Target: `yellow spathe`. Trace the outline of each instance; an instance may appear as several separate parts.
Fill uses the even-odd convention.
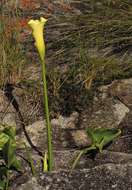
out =
[[[40,20],[35,20],[31,19],[28,23],[28,24],[32,29],[32,33],[35,40],[35,45],[39,53],[41,60],[44,60],[45,54],[45,44],[43,34],[44,26],[47,21],[47,19],[46,19],[42,17],[41,16]]]

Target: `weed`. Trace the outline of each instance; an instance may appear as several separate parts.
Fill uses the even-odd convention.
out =
[[[79,153],[77,157],[73,163],[72,168],[73,170],[77,164],[79,160],[82,155],[88,153],[92,150],[100,150],[98,151],[102,152],[103,148],[109,143],[119,136],[121,134],[121,130],[119,129],[112,129],[98,128],[96,129],[90,128],[87,129],[87,134],[90,138],[92,142],[92,143],[89,147],[85,148],[79,152]]]
[[[16,150],[15,133],[15,129],[16,128],[3,125],[3,130],[0,131],[0,162],[1,160],[0,169],[0,189],[3,190],[7,190],[9,185],[10,175],[11,172],[12,174],[12,171],[20,171],[21,166],[19,161],[16,156]]]

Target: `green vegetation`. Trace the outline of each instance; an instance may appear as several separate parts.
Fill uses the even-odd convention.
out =
[[[11,126],[11,127],[3,125],[1,125],[2,130],[0,132],[0,163],[1,161],[0,168],[0,190],[7,190],[9,185],[10,175],[13,171],[20,171],[21,166],[19,161],[16,156],[16,145],[15,138],[16,134],[15,132],[15,128]]]
[[[86,132],[88,136],[89,138],[90,136],[91,141],[91,145],[89,147],[85,148],[82,150],[80,152],[74,162],[72,166],[72,169],[74,169],[78,162],[80,158],[83,154],[86,154],[93,150],[100,150],[98,151],[102,152],[103,148],[116,138],[121,134],[121,130],[119,129],[115,129],[99,128],[95,129],[91,128],[88,128]]]

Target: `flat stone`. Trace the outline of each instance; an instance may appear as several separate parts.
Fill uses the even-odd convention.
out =
[[[80,158],[74,169],[81,169],[86,168],[84,169],[93,168],[96,166],[100,166],[101,165],[110,163],[115,164],[128,164],[132,163],[132,154],[117,152],[116,152],[104,150],[103,151],[102,153],[96,152],[92,152],[88,154],[83,154]],[[53,169],[54,171],[67,170],[71,170],[73,164],[77,157],[80,152],[80,150],[70,149],[72,150],[65,150],[53,151],[54,164]],[[31,156],[35,164],[35,170],[38,172],[36,173],[40,172],[40,165],[38,164],[42,158],[35,152],[33,150],[31,153]],[[26,172],[30,173],[31,168],[29,166],[26,162],[23,162],[25,174]],[[27,158],[27,154],[25,150],[24,149],[18,152],[18,153],[26,158]]]
[[[125,105],[129,108],[131,109],[132,107],[132,78],[128,78],[130,79],[117,80],[112,82],[112,83],[109,87],[109,91],[110,95],[116,97]]]
[[[121,102],[117,99],[115,99],[112,97],[108,97],[108,94],[103,95],[105,94],[102,91],[99,96],[95,96],[94,99],[91,113],[87,112],[87,110],[81,113],[81,117],[82,117],[80,122],[83,127],[86,128],[90,127],[95,128],[117,128],[119,125],[124,119],[127,113],[130,111],[128,107],[126,106]],[[104,97],[105,95],[105,99]]]
[[[66,190],[77,190],[77,189],[81,190],[92,189],[90,190],[96,189],[103,190],[107,189],[108,190],[114,189],[119,190],[125,190],[132,189],[132,163],[130,164],[113,164],[110,163],[98,166],[97,166],[91,169],[86,169],[74,170],[71,172],[68,170],[55,171],[55,172],[41,174],[39,177],[35,178],[34,177],[30,179],[30,180],[19,186],[15,185],[15,187],[11,190],[25,190],[29,189],[36,190],[36,187],[38,187],[37,190]]]
[[[92,168],[93,168],[96,166],[97,166],[110,163],[117,164],[124,164],[128,163],[132,164],[132,154],[123,153],[119,152],[114,152],[105,150],[101,153],[98,152],[97,154],[93,153],[94,154],[88,154],[82,155],[78,163],[77,164],[75,169]],[[55,165],[54,166],[54,170],[58,170],[67,169],[71,170],[72,166],[73,163],[80,151],[78,150],[67,150],[65,151],[54,151],[54,161]]]
[[[52,124],[52,140],[53,146],[56,151],[56,149],[59,150],[68,148],[81,147],[88,146],[91,142],[89,138],[87,136],[85,132],[85,130],[81,130],[76,128],[66,128],[62,126],[62,128],[61,129],[61,125],[53,125],[53,122],[51,122]],[[43,121],[38,121],[28,126],[26,126],[26,129],[29,136],[34,145],[35,145],[41,149],[41,150],[45,150],[47,146],[47,131],[45,126],[45,122],[42,120]],[[23,143],[27,143],[26,144],[28,147],[29,145],[23,133],[22,131],[22,133],[17,135],[17,142],[19,147],[23,147]],[[54,124],[58,123],[59,122],[55,122]],[[68,118],[67,119],[68,121]]]

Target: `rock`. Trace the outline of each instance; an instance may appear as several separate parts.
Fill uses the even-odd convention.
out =
[[[91,113],[87,112],[87,110],[81,113],[82,121],[81,120],[82,127],[86,128],[88,127],[101,128],[117,128],[119,125],[124,119],[127,113],[130,111],[128,107],[118,100],[113,98],[114,97],[108,97],[108,93],[101,92],[100,94],[94,97],[94,99]]]
[[[79,113],[78,112],[74,112],[69,116],[71,117],[67,117],[60,115],[58,119],[53,119],[52,118],[51,123],[53,126],[56,125],[60,126],[61,128],[70,129],[76,129],[77,128],[76,125],[78,122],[79,117]]]
[[[94,151],[93,154],[88,154],[82,155],[80,159],[77,164],[75,169],[83,169],[94,168],[95,166],[99,166],[105,164],[111,163],[116,164],[129,164],[127,163],[131,164],[132,162],[132,154],[123,153],[119,152],[116,152],[104,150],[103,151],[102,153],[96,152],[96,155]],[[58,171],[59,170],[65,169],[65,170],[69,169],[70,170],[74,161],[79,153],[80,151],[81,150],[76,150],[72,149],[74,150],[56,151],[54,151],[54,161],[55,165],[54,166],[54,170]]]
[[[47,183],[48,185],[48,189],[54,189],[54,190],[59,188],[60,190],[63,189],[78,189],[82,190],[89,189],[109,189],[107,190],[114,189],[131,189],[132,185],[131,176],[132,178],[132,173],[131,168],[132,170],[132,166],[131,164],[125,165],[105,164],[107,165],[98,166],[90,170],[88,170],[84,169],[79,171],[75,171],[70,174],[69,175],[69,171],[62,171],[59,173],[52,174],[47,176],[48,175],[41,175],[39,181],[42,187],[43,186],[46,190]]]
[[[58,120],[56,119],[51,120],[52,128],[52,137],[53,147],[58,150],[61,149],[77,147],[82,147],[87,146],[89,145],[91,141],[90,141],[85,133],[85,130],[81,130],[76,127],[75,122],[76,124],[76,120],[73,116],[77,115],[73,113],[70,117],[66,117],[60,116]],[[47,136],[46,132],[45,121],[41,120],[43,121],[37,121],[30,125],[26,126],[26,128],[27,132],[33,143],[35,145],[40,148],[40,149],[45,150],[47,146]],[[28,147],[29,145],[23,133],[19,134],[18,133],[17,140],[19,147],[23,147],[23,142],[25,142]],[[60,117],[61,119],[62,122],[60,122]]]
[[[9,102],[5,96],[3,91],[1,89],[0,91],[0,123],[6,124],[10,126],[16,126],[16,116],[15,111],[13,107]]]
[[[116,164],[125,164],[132,163],[132,154],[117,152],[105,150],[104,149],[102,153],[96,152],[95,151],[88,154],[83,154],[76,165],[75,169],[81,169],[86,168],[84,169],[93,168],[96,166],[99,166],[105,164],[111,163]],[[72,149],[68,150],[53,150],[54,164],[53,170],[55,171],[59,171],[63,169],[66,170],[71,170],[73,163],[77,157],[80,152],[80,150]],[[40,162],[41,158],[36,152],[32,151],[29,152],[31,152],[31,156],[35,164],[35,170],[38,172],[36,173],[40,172]],[[29,173],[30,173],[31,168],[29,166],[25,161],[23,164],[24,168],[23,169]],[[27,154],[25,150],[26,149],[23,149],[19,150],[19,155],[21,155],[25,157],[23,158],[27,158]]]
[[[6,124],[7,125],[16,127],[16,117],[15,113],[6,113],[2,119],[2,124]]]
[[[43,187],[38,184],[40,183],[38,183],[36,178],[34,177],[32,177],[31,180],[30,179],[27,183],[20,185],[22,186],[17,189],[21,190],[43,190]]]
[[[109,91],[110,95],[117,98],[125,105],[130,109],[132,108],[132,78],[128,79],[125,79],[113,81],[111,85],[109,87]]]
[[[77,131],[73,131],[72,134],[72,138],[73,138],[76,145],[76,146],[80,147],[84,147],[89,145],[90,143],[91,145],[91,141],[88,137],[85,131],[86,130],[75,130]]]
[[[124,105],[124,104],[117,100],[114,106],[115,110],[114,108],[114,113],[117,118],[117,125],[119,125],[123,120],[127,114],[127,112],[128,114],[130,110],[129,110],[127,106]]]
[[[42,118],[42,107],[43,109],[40,98],[43,98],[40,95],[39,90],[40,89],[35,86],[39,84],[34,83],[36,82],[28,81],[30,82],[22,82],[25,84],[19,84],[18,86],[14,86],[12,92],[13,97],[16,101],[18,105],[17,112],[16,109],[16,116],[19,108],[19,112],[20,111],[24,121],[25,125],[29,125],[29,124]],[[20,125],[22,121],[18,118],[17,124]]]
[[[108,190],[114,189],[119,190],[124,190],[131,189],[132,187],[132,179],[131,181],[132,175],[132,163],[130,164],[113,164],[109,163],[103,165],[97,166],[91,169],[87,169],[73,170],[71,173],[69,170],[53,171],[55,172],[41,174],[38,178],[32,178],[24,184],[23,184],[12,189],[13,190],[25,190],[29,189],[36,190],[35,186],[36,187],[38,187],[37,190],[42,190],[40,189],[47,190],[68,190],[66,189],[73,190],[78,190],[76,189],[83,190],[89,189],[94,190],[95,189],[103,190],[107,189]]]

